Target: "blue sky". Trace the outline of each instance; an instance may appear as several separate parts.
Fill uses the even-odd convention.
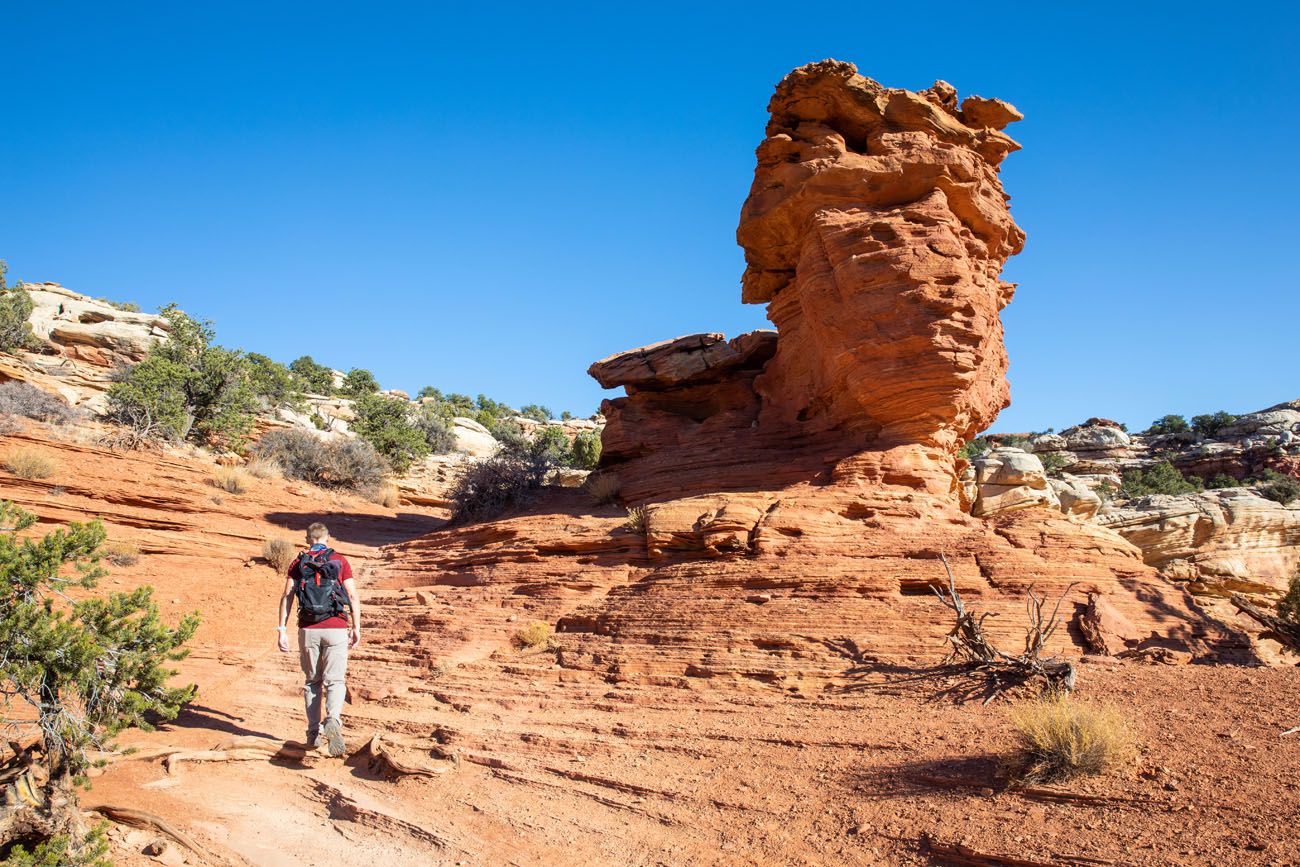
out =
[[[1140,426],[1167,412],[1246,411],[1300,396],[1295,370],[1297,210],[1297,17],[1288,4],[1234,3],[775,4],[231,3],[0,4],[0,33],[8,50],[0,87],[6,132],[0,136],[0,253],[16,276],[155,307],[170,301],[216,322],[220,341],[287,361],[306,352],[335,367],[369,366],[389,388],[427,385],[588,415],[605,393],[584,373],[591,360],[652,341],[704,330],[734,334],[766,325],[762,308],[738,303],[743,257],[733,238],[772,88],[790,67],[829,56],[852,61],[883,85],[921,88],[942,77],[965,93],[1008,98],[1028,116],[1009,130],[1026,148],[1008,158],[1002,176],[1029,244],[1005,271],[1021,288],[1005,315],[1014,405],[993,426],[1004,431],[1061,427],[1097,414]]]

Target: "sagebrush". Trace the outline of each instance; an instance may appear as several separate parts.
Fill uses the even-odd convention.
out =
[[[271,567],[281,573],[286,573],[290,565],[297,557],[297,548],[293,542],[282,538],[272,538],[264,541],[262,549],[263,556]]]
[[[27,480],[36,480],[48,478],[56,472],[57,464],[53,458],[38,449],[25,447],[11,449],[0,461],[14,475]]]
[[[542,621],[533,621],[515,632],[512,638],[513,644],[522,650],[529,650],[551,647],[554,642],[554,629],[550,624]]]
[[[72,422],[76,417],[76,413],[64,399],[25,382],[9,381],[0,384],[0,415],[12,415],[57,424]]]
[[[492,519],[525,505],[537,489],[541,487],[548,472],[558,465],[548,443],[540,437],[532,443],[520,442],[505,443],[495,455],[469,466],[453,487],[450,496],[454,503],[453,521],[461,523]]]
[[[252,448],[253,458],[273,461],[281,467],[285,477],[306,481],[327,488],[345,488],[360,491],[380,484],[389,470],[387,464],[369,443],[358,439],[327,439],[304,430],[274,430],[262,437]]]
[[[231,494],[241,494],[246,492],[250,486],[252,478],[249,473],[239,467],[218,467],[213,474],[212,480],[217,487]]]

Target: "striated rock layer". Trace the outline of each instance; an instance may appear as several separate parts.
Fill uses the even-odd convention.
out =
[[[921,93],[883,88],[844,63],[825,61],[796,69],[778,86],[737,237],[746,253],[743,301],[766,304],[776,329],[738,336],[692,335],[626,352],[595,363],[589,372],[605,387],[625,387],[626,396],[604,402],[602,473],[619,478],[623,506],[644,507],[643,519],[628,523],[622,506],[593,507],[577,494],[555,495],[526,515],[436,533],[395,550],[388,580],[407,587],[430,583],[475,588],[485,598],[532,598],[534,614],[558,624],[561,662],[618,678],[684,683],[716,677],[788,685],[833,679],[872,661],[935,662],[940,656],[949,618],[931,591],[946,580],[940,555],[946,553],[966,601],[991,613],[990,630],[1009,650],[1021,643],[1027,588],[1054,596],[1073,588],[1061,611],[1073,621],[1093,594],[1104,598],[1127,635],[1103,637],[1117,648],[1155,642],[1206,650],[1242,641],[1241,635],[1201,615],[1188,597],[1143,563],[1138,549],[1111,531],[1047,509],[1025,509],[982,520],[964,512],[957,449],[1009,403],[1000,312],[1014,289],[998,277],[1003,264],[1024,243],[998,179],[997,164],[1017,146],[1001,129],[1021,115],[1005,102],[972,97],[959,104],[954,89],[942,82]],[[1057,649],[1083,643],[1077,627],[1058,632]]]

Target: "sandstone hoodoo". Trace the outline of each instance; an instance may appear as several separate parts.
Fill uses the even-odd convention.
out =
[[[1009,399],[1000,312],[1014,291],[998,274],[1025,237],[1011,218],[996,168],[1018,146],[1001,129],[1021,115],[1000,100],[958,97],[944,81],[921,93],[882,87],[845,63],[826,61],[796,69],[777,88],[752,190],[742,212],[738,238],[746,253],[743,301],[766,304],[776,331],[693,335],[618,354],[592,365],[590,372],[604,387],[625,387],[627,396],[606,400],[601,469],[620,483],[621,507],[593,507],[572,494],[553,496],[524,515],[434,534],[398,550],[391,577],[407,586],[431,580],[506,598],[527,594],[535,615],[556,621],[561,663],[618,678],[676,682],[721,677],[798,686],[834,680],[870,658],[934,662],[950,622],[930,590],[945,580],[941,554],[952,564],[959,591],[981,609],[1000,615],[988,622],[996,639],[1013,645],[1023,638],[1026,590],[1056,596],[1073,587],[1062,611],[1082,619],[1091,595],[1126,624],[1125,635],[1102,637],[1111,650],[1157,642],[1207,653],[1245,642],[1242,635],[1203,616],[1186,595],[1144,564],[1138,549],[1107,529],[1044,508],[973,518],[958,478],[960,445],[990,424]],[[1082,631],[1060,630],[1053,651],[1086,644]]]

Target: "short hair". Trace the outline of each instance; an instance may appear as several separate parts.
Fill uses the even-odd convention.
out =
[[[318,542],[328,537],[329,533],[327,526],[320,522],[314,522],[307,527],[307,537],[313,542]]]

